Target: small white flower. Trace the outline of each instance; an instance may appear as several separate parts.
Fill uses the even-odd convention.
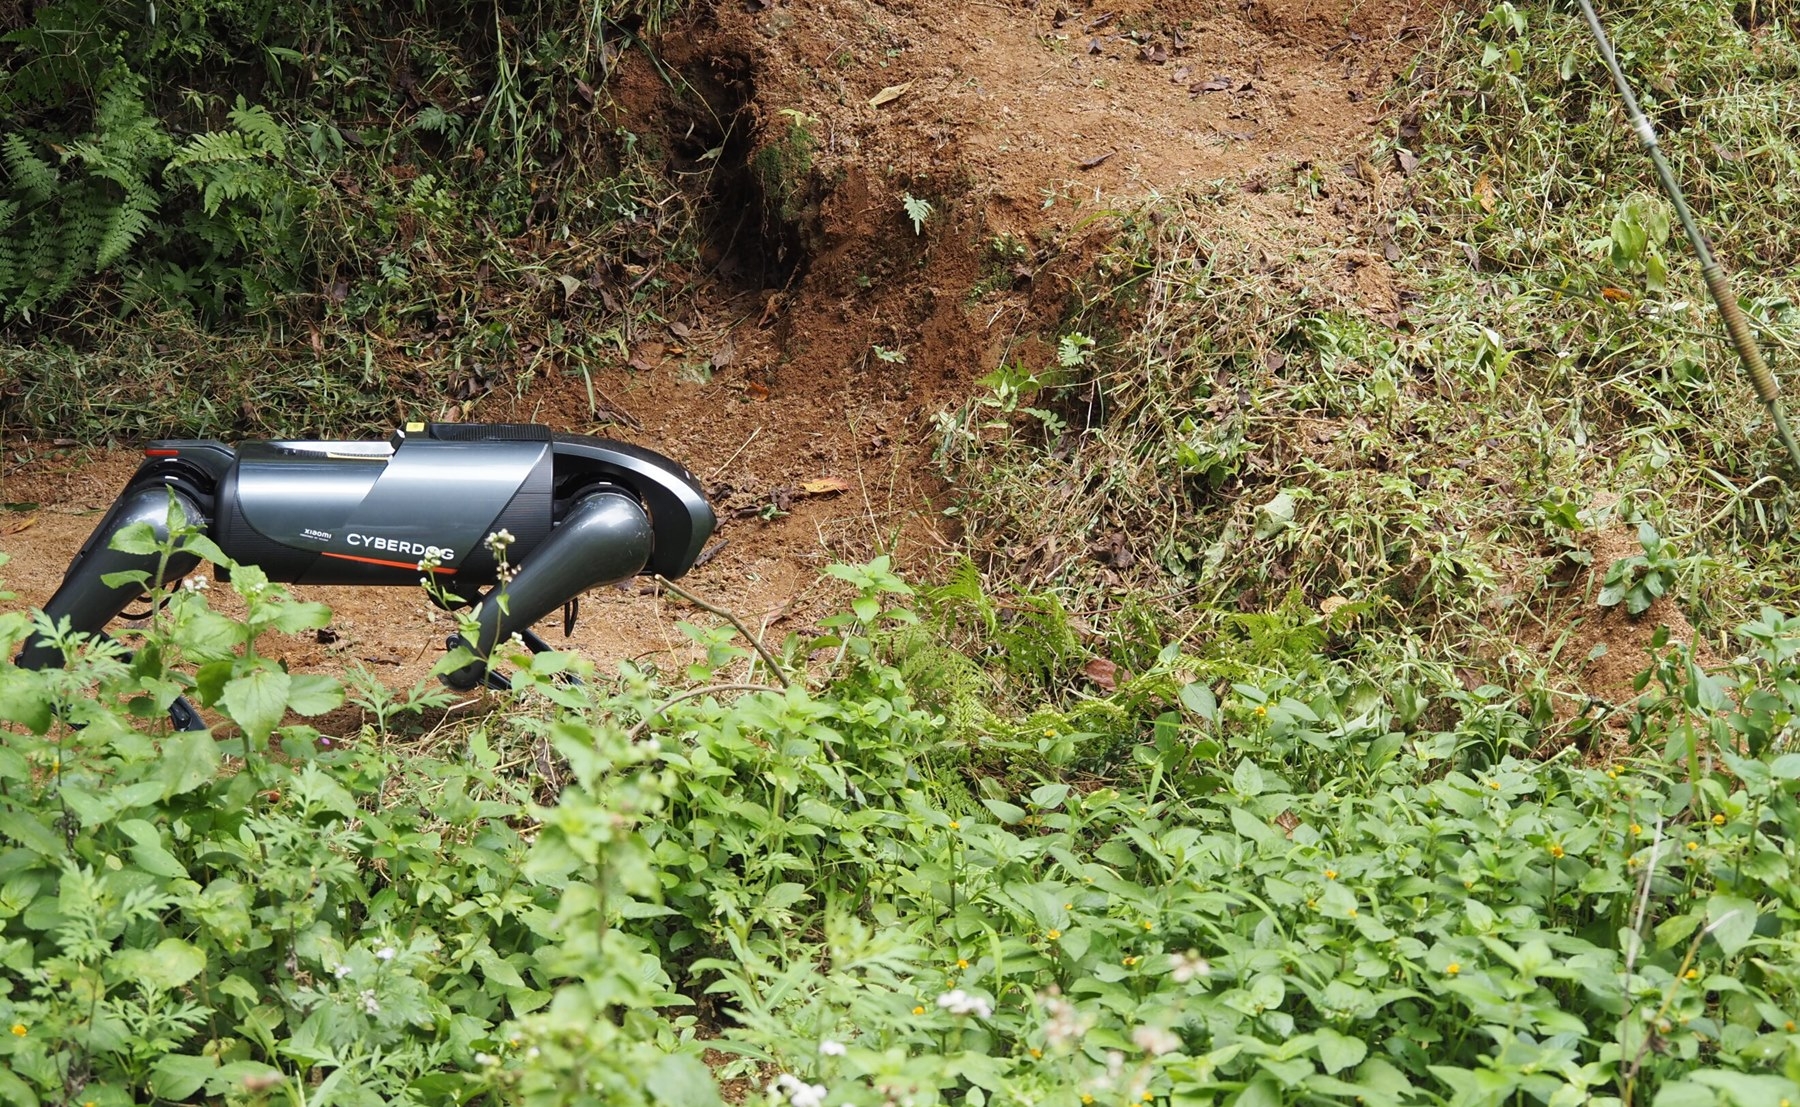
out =
[[[191,576],[183,580],[182,587],[189,592],[199,592],[209,590],[210,584],[205,576]]]
[[[352,970],[348,964],[340,964],[334,971],[334,977],[341,980],[350,974]]]
[[[938,996],[937,1005],[951,1014],[961,1016],[974,1015],[981,1018],[990,1018],[993,1012],[991,1004],[985,999],[968,993],[960,988]]]
[[[483,1052],[478,1052],[474,1055],[474,1059],[477,1064],[485,1067],[494,1065],[498,1062],[498,1058],[490,1054]]]
[[[1059,1049],[1072,1044],[1081,1038],[1090,1027],[1089,1020],[1082,1018],[1072,1004],[1060,998],[1051,998],[1045,1001],[1045,1007],[1050,1015],[1050,1020],[1045,1027],[1046,1040],[1049,1045]]]
[[[1179,1049],[1182,1044],[1178,1036],[1165,1028],[1143,1025],[1134,1029],[1131,1036],[1132,1042],[1146,1053],[1154,1057],[1173,1052]]]
[[[814,1084],[810,1085],[789,1073],[781,1073],[769,1087],[771,1095],[784,1096],[791,1107],[822,1107],[828,1089],[823,1085]]]
[[[384,961],[392,961],[396,955],[396,950],[388,946],[384,946],[374,950],[374,956],[378,959]]]
[[[365,1014],[372,1015],[379,1014],[380,1007],[373,990],[366,989],[359,993],[358,1002]]]
[[[1194,950],[1190,950],[1183,954],[1172,955],[1170,973],[1175,982],[1184,984],[1210,975],[1211,969],[1209,963]]]
[[[534,1046],[526,1050],[525,1057],[529,1060],[536,1060],[540,1055],[540,1051],[538,1047]]]
[[[842,1043],[832,1040],[825,1040],[820,1043],[819,1054],[826,1056],[844,1056],[848,1048]]]

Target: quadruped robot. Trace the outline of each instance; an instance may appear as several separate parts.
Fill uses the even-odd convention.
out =
[[[515,633],[534,651],[550,648],[529,628],[560,606],[569,628],[581,593],[647,572],[675,579],[691,569],[717,522],[698,481],[681,465],[647,449],[596,437],[558,434],[539,424],[413,424],[386,441],[263,441],[230,446],[214,440],[160,440],[145,446],[143,463],[80,550],[44,611],[54,623],[67,618],[73,631],[98,634],[146,590],[139,584],[106,585],[107,575],[135,570],[155,575],[160,557],[115,551],[111,540],[124,527],[143,522],[166,540],[171,499],[188,524],[202,529],[231,559],[261,567],[273,582],[419,587],[423,562],[444,593],[472,603],[479,632],[474,643],[451,635],[446,648],[467,647],[477,660],[441,677],[454,690],[507,684],[484,660]],[[18,656],[21,667],[42,668],[62,664],[61,651],[37,637]],[[169,558],[163,579],[171,584],[196,569],[199,559],[187,553]],[[510,578],[500,590],[500,562],[487,538],[504,531],[513,539],[504,552]],[[184,729],[202,726],[191,706],[179,700],[169,714]]]

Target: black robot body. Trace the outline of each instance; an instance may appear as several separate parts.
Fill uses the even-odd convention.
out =
[[[101,578],[123,570],[154,570],[158,560],[111,550],[112,537],[125,527],[143,521],[165,537],[170,496],[190,525],[202,527],[230,559],[258,566],[274,581],[328,585],[417,585],[423,572],[434,574],[442,592],[476,605],[481,641],[467,644],[480,656],[590,588],[647,572],[675,579],[690,570],[717,523],[697,481],[682,466],[649,450],[601,438],[558,434],[531,424],[413,424],[389,441],[254,441],[233,447],[211,440],[162,440],[147,445],[144,462],[75,558],[60,589],[44,607],[53,620],[68,616],[73,630],[97,634],[141,591],[131,584],[109,589]],[[509,535],[503,556],[514,570],[503,605],[493,599],[499,565],[490,535]],[[28,668],[56,664],[61,656],[45,642],[33,641],[19,658]],[[478,663],[446,678],[454,687],[471,687],[487,673]],[[198,563],[190,556],[170,559],[169,579],[185,575]]]

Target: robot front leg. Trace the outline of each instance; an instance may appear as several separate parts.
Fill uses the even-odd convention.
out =
[[[66,618],[72,631],[98,635],[139,595],[162,583],[178,581],[197,566],[200,558],[180,552],[169,557],[162,582],[154,579],[162,559],[159,553],[135,554],[113,549],[111,543],[120,531],[139,522],[149,525],[161,545],[169,539],[170,496],[188,525],[204,526],[208,520],[191,498],[160,483],[127,491],[108,512],[71,565],[59,589],[44,606],[44,611],[54,625]],[[30,639],[16,661],[23,668],[44,670],[64,663],[62,651],[44,638]],[[146,573],[146,582],[108,586],[103,579],[111,574],[134,571]]]
[[[461,692],[472,689],[487,676],[486,660],[495,648],[515,633],[526,632],[537,621],[589,589],[633,577],[642,571],[654,549],[652,522],[637,498],[615,488],[598,489],[579,500],[546,540],[532,550],[511,581],[503,583],[478,604],[474,614],[480,629],[474,643],[453,636],[450,647],[466,646],[480,659],[441,677],[446,685]]]

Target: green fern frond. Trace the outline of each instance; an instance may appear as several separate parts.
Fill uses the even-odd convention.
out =
[[[29,199],[38,203],[48,202],[54,195],[58,186],[58,174],[55,167],[35,154],[29,142],[21,135],[15,132],[0,139],[0,160],[4,162],[15,187]]]
[[[259,160],[264,152],[254,146],[246,135],[238,131],[205,132],[192,137],[175,152],[169,163],[171,170],[198,165],[221,164]]]
[[[131,205],[121,205],[112,209],[106,229],[97,246],[95,254],[95,269],[104,270],[126,254],[150,227],[151,221],[147,212]]]
[[[236,107],[228,114],[233,126],[246,137],[247,141],[258,150],[280,160],[286,156],[286,129],[261,105],[248,105],[241,95],[237,99]]]

